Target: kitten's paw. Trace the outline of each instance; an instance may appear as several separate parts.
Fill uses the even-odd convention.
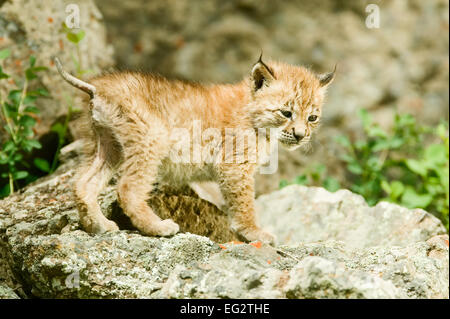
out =
[[[274,246],[275,244],[275,236],[259,228],[254,228],[250,229],[245,229],[237,232],[238,236],[243,239],[243,240],[248,242],[257,241]]]
[[[83,229],[90,233],[99,234],[100,234],[112,231],[117,231],[120,229],[119,228],[116,223],[112,221],[105,218],[103,219],[95,219],[95,220],[88,218],[83,218],[82,221]]]
[[[170,219],[166,219],[159,222],[155,225],[156,231],[155,230],[155,235],[162,236],[171,236],[175,234],[179,231],[179,225],[174,222],[174,221]]]

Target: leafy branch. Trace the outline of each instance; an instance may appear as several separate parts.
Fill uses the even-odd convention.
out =
[[[24,155],[31,152],[34,148],[38,149],[42,147],[36,137],[33,129],[36,123],[35,117],[39,110],[34,103],[37,97],[48,96],[48,92],[42,88],[31,91],[29,89],[29,83],[37,78],[37,73],[47,69],[44,67],[35,65],[36,61],[35,56],[30,56],[29,65],[25,72],[25,76],[23,80],[16,83],[16,88],[8,92],[6,99],[0,94],[1,117],[5,124],[6,138],[2,145],[0,152],[0,166],[1,178],[9,179],[7,185],[0,185],[0,197],[13,193],[15,189],[15,185],[18,180],[25,179],[30,177],[29,171],[30,167],[28,163],[24,160]],[[3,72],[3,60],[9,57],[11,53],[9,49],[0,50],[0,79],[7,79],[11,76]]]

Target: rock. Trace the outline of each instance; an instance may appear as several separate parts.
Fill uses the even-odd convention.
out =
[[[180,224],[182,232],[170,238],[148,237],[142,235],[120,219],[120,209],[116,207],[112,185],[100,196],[104,212],[120,223],[121,231],[97,235],[89,234],[80,229],[78,216],[71,188],[74,167],[78,161],[65,149],[63,153],[67,162],[53,174],[0,201],[0,233],[1,263],[11,271],[0,272],[0,291],[12,291],[3,287],[16,288],[21,297],[55,298],[448,298],[449,263],[448,248],[448,236],[438,220],[424,211],[408,210],[392,204],[382,204],[370,209],[358,195],[342,190],[332,194],[323,189],[291,186],[257,199],[261,226],[277,234],[281,245],[273,247],[256,242],[246,244],[234,241],[230,231],[227,217],[211,204],[191,194],[177,195],[160,191],[153,193],[149,202],[164,218],[171,217]]]
[[[52,57],[58,56],[67,70],[75,74],[75,66],[71,55],[77,56],[75,45],[67,40],[66,35],[61,32],[61,26],[70,12],[66,12],[66,7],[71,1],[59,0],[40,2],[25,0],[16,0],[4,2],[0,9],[0,49],[7,47],[11,49],[11,56],[4,61],[4,71],[14,77],[22,77],[31,55],[36,56],[36,65],[48,67],[47,71],[39,73],[39,86],[45,88],[50,94],[50,98],[41,98],[36,101],[37,105],[41,112],[39,116],[40,120],[36,128],[39,135],[48,131],[51,124],[60,116],[66,113],[70,102],[74,108],[81,108],[81,97],[83,93],[75,89],[62,80],[53,64]],[[113,47],[106,42],[106,31],[103,25],[103,18],[101,13],[95,5],[93,0],[81,0],[77,2],[80,14],[80,28],[86,32],[86,37],[79,43],[82,62],[82,68],[91,72],[86,75],[92,75],[113,65]],[[0,91],[11,89],[13,83],[5,81],[0,81]]]
[[[260,196],[257,201],[260,221],[263,226],[277,236],[279,243],[289,245],[299,243],[323,241],[334,239],[344,242],[348,247],[361,248],[375,246],[404,246],[416,242],[423,242],[434,236],[447,233],[439,219],[421,209],[410,210],[400,206],[385,202],[381,202],[373,207],[369,207],[362,196],[353,193],[347,190],[341,190],[331,193],[322,188],[291,185],[273,193]]]
[[[14,291],[14,290],[7,286],[1,283],[0,284],[0,299],[19,299],[19,297]]]

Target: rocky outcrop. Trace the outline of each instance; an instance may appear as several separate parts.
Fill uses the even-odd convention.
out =
[[[78,298],[448,298],[449,263],[448,238],[444,228],[436,218],[421,210],[410,210],[385,202],[369,209],[360,196],[344,190],[332,194],[321,188],[311,188],[293,185],[257,199],[259,223],[278,236],[278,246],[272,247],[256,242],[247,244],[235,241],[229,230],[228,219],[216,207],[192,194],[179,195],[157,192],[153,193],[149,202],[164,218],[172,218],[180,224],[182,232],[170,238],[145,237],[131,227],[117,205],[112,185],[102,194],[101,201],[104,212],[119,223],[121,231],[92,236],[81,230],[72,192],[73,168],[77,158],[72,158],[54,174],[36,182],[20,192],[0,201],[0,297]]]
[[[37,99],[36,103],[41,112],[39,116],[40,120],[37,126],[38,135],[47,132],[51,124],[60,116],[67,112],[68,104],[71,103],[74,109],[81,108],[81,92],[73,88],[62,80],[53,64],[52,57],[58,56],[66,69],[75,74],[75,64],[72,57],[78,58],[78,53],[74,44],[68,41],[65,34],[61,30],[62,24],[71,11],[66,9],[73,1],[58,0],[48,1],[15,0],[5,2],[0,8],[0,49],[10,48],[12,56],[5,60],[3,66],[5,72],[15,78],[23,77],[24,71],[28,66],[30,55],[36,56],[36,65],[48,67],[47,71],[39,73],[40,87],[44,87],[51,95],[46,98]],[[79,53],[81,57],[83,70],[91,70],[84,76],[90,76],[113,65],[113,47],[106,42],[106,31],[104,27],[102,15],[92,0],[75,1],[79,9],[80,19],[80,28],[85,31],[86,36],[79,44]],[[10,90],[14,82],[0,81],[0,90]]]

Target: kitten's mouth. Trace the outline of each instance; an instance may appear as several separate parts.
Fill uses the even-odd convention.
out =
[[[289,150],[293,150],[299,147],[303,144],[302,141],[297,141],[297,140],[293,138],[294,139],[279,138],[278,140],[283,146]]]
[[[290,134],[285,132],[281,132],[278,137],[278,141],[282,144],[282,146],[291,151],[296,149],[304,145],[307,145],[310,140],[310,137],[308,136],[300,138],[296,138],[293,134]]]

